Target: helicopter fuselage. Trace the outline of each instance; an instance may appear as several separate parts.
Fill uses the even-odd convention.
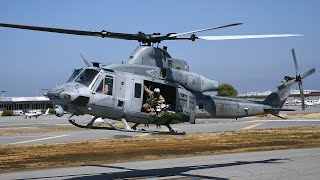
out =
[[[123,118],[130,122],[145,124],[171,124],[184,122],[195,123],[196,117],[211,118],[236,118],[255,115],[264,113],[264,110],[267,106],[262,103],[229,98],[216,97],[202,94],[209,90],[216,90],[218,86],[218,82],[206,78],[193,72],[189,72],[189,67],[185,61],[171,58],[167,52],[161,49],[147,46],[139,46],[132,54],[129,58],[128,62],[124,64],[113,64],[105,66],[90,67],[76,70],[76,74],[71,76],[67,83],[55,88],[46,94],[56,106],[56,116],[62,116],[65,110],[76,115],[90,114],[97,117],[119,120]],[[155,117],[150,115],[143,107],[148,97],[145,87],[151,90],[159,88],[166,104],[170,105],[169,113],[162,117]],[[108,92],[103,91],[106,84],[108,87]]]

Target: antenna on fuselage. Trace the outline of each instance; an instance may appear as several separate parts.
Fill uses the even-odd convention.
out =
[[[91,67],[92,66],[80,52],[80,55],[84,62],[88,67]]]

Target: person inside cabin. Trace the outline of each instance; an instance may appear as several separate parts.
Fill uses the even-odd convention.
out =
[[[108,94],[109,90],[109,85],[107,84],[105,84],[103,90],[103,94]]]
[[[112,95],[113,87],[113,81],[112,77],[106,77],[105,80],[104,90],[104,94],[108,95]]]
[[[113,85],[113,81],[112,77],[106,76],[108,77],[104,77],[106,78],[102,81],[101,82],[99,86],[96,91],[96,92],[101,93],[107,95],[112,95]]]
[[[150,113],[151,116],[155,116],[156,114],[156,106],[159,105],[163,104],[165,103],[165,99],[163,97],[160,93],[160,88],[155,88],[152,92],[145,84],[144,89],[145,93],[146,92],[148,96],[146,101],[143,105],[144,110]]]

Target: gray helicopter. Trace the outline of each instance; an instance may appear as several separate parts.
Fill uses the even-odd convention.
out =
[[[105,65],[98,63],[89,63],[85,60],[87,67],[76,69],[66,83],[56,87],[47,92],[46,96],[55,104],[55,114],[59,117],[63,116],[65,112],[70,112],[69,122],[78,127],[85,128],[99,128],[92,125],[99,118],[106,118],[121,121],[125,124],[125,129],[120,129],[112,125],[109,129],[125,131],[136,131],[138,125],[145,124],[165,125],[169,129],[169,133],[177,133],[171,128],[170,124],[187,122],[195,124],[197,117],[214,118],[238,118],[263,114],[271,114],[281,118],[279,111],[292,111],[282,108],[289,94],[290,86],[298,82],[303,104],[304,102],[303,96],[302,79],[315,72],[315,67],[300,75],[294,51],[292,49],[296,71],[296,77],[286,76],[279,86],[262,102],[206,95],[204,93],[210,91],[216,91],[219,86],[218,82],[189,71],[189,66],[185,60],[173,58],[168,52],[167,47],[158,48],[160,42],[170,40],[189,40],[194,41],[199,39],[208,40],[221,40],[301,36],[297,34],[246,35],[230,36],[197,36],[196,33],[206,31],[240,25],[243,23],[238,23],[181,33],[169,33],[165,35],[158,33],[147,34],[140,32],[136,34],[119,33],[106,31],[96,32],[21,25],[0,23],[2,27],[14,28],[68,34],[139,41],[140,45],[134,50],[125,63]],[[71,117],[86,114],[92,115],[93,119],[85,126],[76,123]],[[127,122],[135,123],[131,128]]]

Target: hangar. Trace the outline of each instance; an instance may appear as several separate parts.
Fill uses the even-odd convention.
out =
[[[38,96],[40,97],[0,97],[0,112],[2,112],[4,110],[12,110],[15,112],[23,112],[21,111],[27,109],[32,110],[39,110],[39,111],[43,109],[52,108],[53,106],[49,99],[43,96]]]

